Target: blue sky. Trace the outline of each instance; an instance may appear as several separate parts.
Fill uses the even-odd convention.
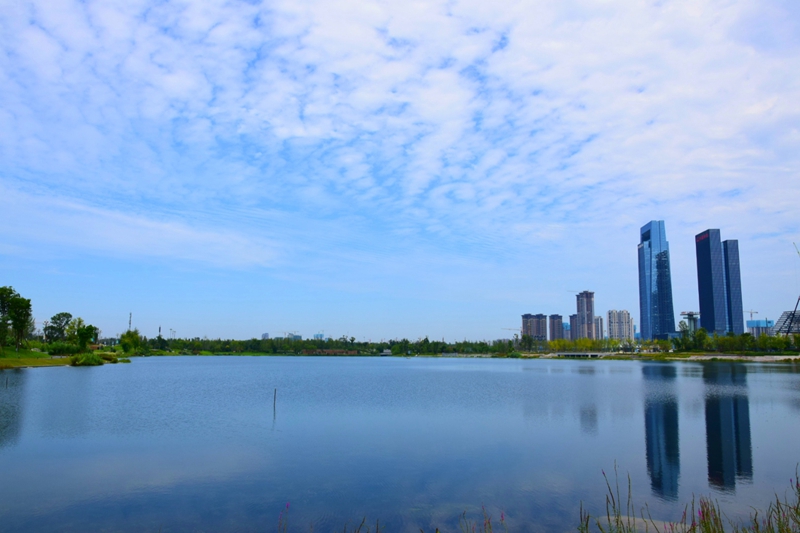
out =
[[[636,247],[639,227],[651,219],[664,219],[671,248],[676,312],[698,309],[693,236],[711,226],[740,241],[744,306],[769,319],[792,307],[800,291],[800,261],[791,244],[800,240],[800,4],[792,0],[535,1],[515,2],[258,1],[184,2],[43,0],[6,2],[0,13],[0,281],[32,299],[38,322],[64,310],[99,326],[109,336],[126,330],[128,315],[146,336],[174,329],[178,335],[244,338],[290,331],[372,339],[403,337],[490,339],[508,336],[522,313],[573,313],[574,291],[594,290],[598,315],[611,308],[632,310],[638,324]]]

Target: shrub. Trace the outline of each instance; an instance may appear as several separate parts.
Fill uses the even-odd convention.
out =
[[[70,357],[70,366],[98,366],[103,364],[103,359],[95,353],[86,353],[74,355]]]
[[[50,344],[46,346],[46,351],[51,355],[73,355],[79,353],[79,347],[76,345],[59,341]]]
[[[106,352],[95,352],[104,360],[102,361],[108,362],[114,364],[118,363],[119,361],[115,354]]]

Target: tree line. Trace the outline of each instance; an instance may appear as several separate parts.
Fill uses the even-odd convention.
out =
[[[394,355],[438,355],[442,354],[520,356],[521,352],[536,353],[582,351],[635,351],[635,343],[611,339],[597,340],[583,339],[575,340],[539,341],[527,336],[491,341],[460,341],[452,342],[432,340],[427,337],[415,340],[395,339],[377,342],[358,341],[353,337],[296,340],[291,338],[250,339],[246,340],[195,338],[187,339],[181,338],[169,339],[159,336],[149,339],[139,334],[138,330],[132,330],[121,337],[120,342],[125,352],[134,351],[138,353],[165,353],[169,352],[185,354],[224,353],[302,354],[336,350],[355,351],[364,355],[377,355],[388,352]],[[669,348],[669,342],[661,341],[659,346],[665,351]],[[658,346],[657,342],[646,345]]]
[[[81,317],[74,318],[70,313],[64,312],[58,313],[44,322],[42,330],[38,331],[33,316],[31,300],[23,297],[11,286],[2,286],[0,290],[0,353],[4,353],[6,348],[12,345],[17,353],[22,348],[34,348],[52,355],[72,355],[89,351],[90,345],[97,342],[100,334],[99,328],[85,322]]]
[[[232,339],[180,338],[167,339],[160,335],[149,339],[136,329],[124,332],[113,345],[107,348],[130,355],[141,354],[178,353],[182,354],[221,353],[297,354],[322,353],[327,350],[353,351],[365,355],[388,353],[394,355],[483,354],[515,357],[522,353],[671,351],[682,352],[783,352],[797,350],[800,345],[800,335],[754,337],[748,333],[741,335],[709,335],[705,328],[690,332],[686,322],[682,321],[679,326],[679,334],[670,340],[641,341],[611,339],[543,340],[526,335],[511,340],[446,342],[424,338],[413,340],[403,338],[378,342],[356,341],[355,337],[316,339],[281,338],[236,340]],[[99,342],[101,332],[98,328],[67,312],[59,312],[44,322],[42,329],[38,332],[32,312],[31,300],[23,297],[10,286],[0,287],[0,355],[10,346],[17,351],[24,347],[34,348],[52,355],[72,355],[87,352]]]
[[[700,328],[695,331],[690,331],[685,321],[681,321],[679,327],[679,335],[671,340],[675,351],[684,352],[717,352],[724,353],[747,352],[774,352],[779,353],[798,350],[800,346],[800,335],[796,334],[790,335],[777,335],[773,336],[763,335],[755,337],[748,332],[737,336],[733,332],[721,336],[715,333],[711,336],[705,328]]]
[[[31,333],[35,330],[35,323],[32,313],[31,301],[21,296],[11,286],[2,286],[0,290],[0,353],[4,353],[6,347],[12,343],[17,352]]]

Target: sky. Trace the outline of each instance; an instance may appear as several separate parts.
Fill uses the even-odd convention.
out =
[[[800,292],[800,259],[791,242],[800,242],[800,4],[795,0],[722,0],[332,1],[4,0],[0,18],[0,285],[10,285],[31,301],[38,324],[61,310],[80,316],[110,336],[126,331],[129,319],[145,335],[238,338],[320,333],[374,341],[393,338],[494,339],[511,337],[523,313],[574,314],[576,291],[594,290],[596,313],[628,308],[639,324],[637,250],[641,225],[664,219],[671,252],[675,312],[698,310],[694,234],[719,227],[723,239],[739,239],[744,307],[772,320],[793,307]]]

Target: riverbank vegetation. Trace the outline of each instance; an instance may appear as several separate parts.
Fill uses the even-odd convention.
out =
[[[738,336],[732,333],[722,336],[716,334],[710,335],[703,327],[695,331],[690,331],[685,321],[681,321],[679,325],[679,334],[671,341],[675,352],[686,353],[706,353],[710,352],[745,355],[782,354],[797,354],[800,347],[800,335],[796,334],[790,335],[762,335],[755,337],[748,332]]]
[[[195,355],[229,354],[236,355],[382,355],[405,356],[423,355],[511,357],[527,357],[550,353],[592,352],[636,356],[681,358],[700,353],[715,353],[756,355],[797,354],[800,338],[772,337],[754,342],[749,334],[735,338],[711,336],[696,348],[664,340],[637,343],[612,339],[595,340],[585,339],[575,340],[538,341],[527,337],[489,341],[467,341],[451,342],[432,340],[426,337],[418,340],[396,339],[378,342],[358,342],[354,338],[304,339],[280,338],[239,340],[198,338],[188,339],[167,339],[160,336],[148,339],[134,329],[122,335],[117,348],[119,352],[134,355],[161,355],[172,354]]]
[[[650,357],[682,357],[700,353],[714,353],[740,355],[760,355],[799,354],[800,335],[754,337],[750,334],[721,336],[708,334],[703,328],[691,333],[685,322],[681,322],[679,334],[670,340],[639,341],[614,339],[540,340],[527,335],[488,341],[465,341],[451,342],[432,340],[427,337],[415,340],[395,339],[377,342],[365,341],[358,342],[355,337],[316,339],[303,339],[293,336],[247,340],[195,338],[188,339],[156,337],[148,338],[135,329],[128,330],[117,338],[101,339],[100,329],[67,312],[61,312],[44,321],[42,329],[37,329],[32,313],[31,301],[22,297],[11,287],[0,287],[0,358],[21,359],[10,355],[25,351],[63,357],[73,364],[79,365],[118,361],[120,357],[139,355],[210,355],[214,354],[255,355],[346,355],[443,356],[535,357],[540,354],[587,352]],[[87,357],[94,352],[98,352],[98,357]]]
[[[636,533],[652,531],[661,533],[800,533],[800,483],[795,472],[795,478],[790,480],[790,487],[783,497],[777,494],[766,510],[757,510],[753,508],[748,519],[738,520],[726,517],[717,500],[705,496],[691,502],[685,506],[681,517],[675,522],[654,521],[647,506],[637,511],[634,506],[630,481],[628,478],[627,497],[622,499],[618,481],[612,486],[607,476],[603,473],[607,485],[606,510],[605,516],[593,517],[581,504],[578,532],[585,533],[596,531],[603,533]]]
[[[75,318],[68,312],[58,313],[44,322],[42,330],[38,331],[33,317],[31,300],[22,297],[10,286],[0,287],[0,368],[8,368],[69,365],[78,366],[96,366],[107,362],[114,363],[118,362],[117,353],[98,351],[102,347],[97,344],[100,334],[99,328],[87,323],[80,317]]]

